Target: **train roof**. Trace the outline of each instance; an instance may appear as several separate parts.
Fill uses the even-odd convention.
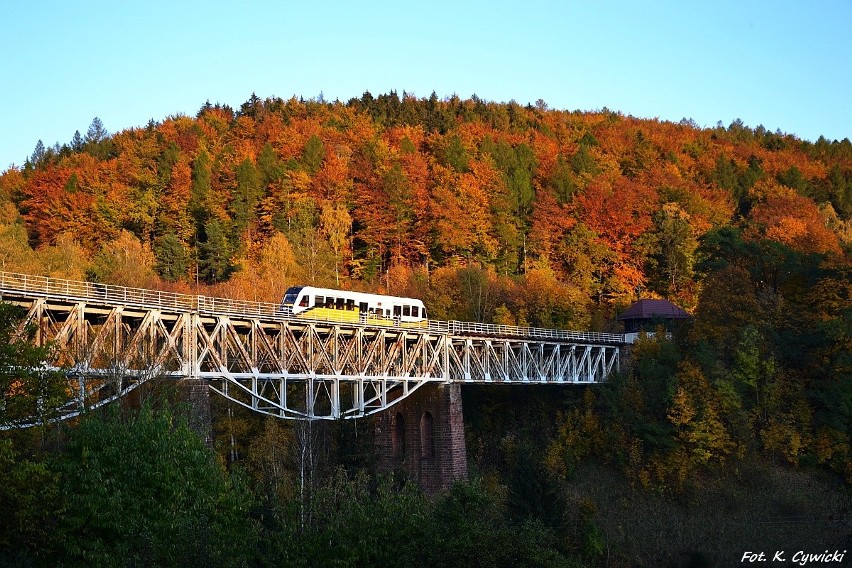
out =
[[[365,300],[386,301],[396,303],[413,303],[419,305],[423,305],[422,300],[414,298],[393,296],[344,290],[314,287],[312,286],[295,286],[288,289],[287,292],[293,290],[297,293],[307,293],[313,295],[317,295],[337,297],[342,297]]]

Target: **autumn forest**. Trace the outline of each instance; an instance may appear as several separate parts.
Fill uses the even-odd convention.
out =
[[[601,467],[650,495],[684,495],[712,479],[745,475],[746,463],[770,463],[784,472],[812,471],[847,491],[852,479],[852,142],[807,140],[739,122],[705,129],[686,119],[678,123],[632,117],[614,111],[572,112],[513,102],[366,93],[346,102],[252,97],[237,109],[206,102],[195,116],[175,116],[111,134],[98,118],[66,143],[39,144],[25,164],[0,173],[0,256],[1,270],[276,303],[289,285],[308,284],[423,298],[432,318],[597,331],[620,331],[615,316],[639,298],[667,298],[695,316],[670,337],[643,338],[634,346],[629,367],[604,388],[548,394],[544,401],[520,403],[488,391],[465,394],[469,461],[479,484],[455,498],[481,500],[501,524],[534,521],[535,550],[553,551],[540,565],[553,565],[554,558],[591,565],[629,565],[635,542],[610,535],[599,516],[601,501],[572,494],[577,472]],[[251,448],[269,427],[243,418],[241,450],[219,448],[224,462],[243,460],[252,474]],[[389,495],[376,490],[382,504],[395,507]],[[419,508],[431,506],[406,494]]]

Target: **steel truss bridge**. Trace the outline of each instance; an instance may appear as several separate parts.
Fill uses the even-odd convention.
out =
[[[278,304],[233,300],[0,272],[0,300],[25,307],[27,315],[17,333],[34,332],[36,344],[53,346],[50,367],[65,370],[72,400],[60,410],[60,417],[70,417],[118,398],[156,377],[208,381],[212,391],[257,412],[290,419],[329,419],[362,417],[384,410],[428,383],[492,384],[582,384],[603,382],[619,364],[619,347],[625,344],[625,335],[576,332],[452,321],[427,321],[419,328],[301,319],[283,312]]]

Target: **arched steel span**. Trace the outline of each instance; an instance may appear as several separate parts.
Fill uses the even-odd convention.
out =
[[[52,366],[66,369],[73,401],[61,410],[64,418],[113,400],[155,377],[208,380],[213,391],[254,411],[289,419],[330,419],[363,417],[385,409],[428,383],[559,384],[595,383],[604,381],[619,364],[619,347],[625,344],[625,335],[576,332],[450,321],[428,321],[421,327],[392,327],[292,318],[275,304],[213,298],[0,272],[0,299],[25,307],[28,313],[21,326],[35,326],[37,343],[55,345]]]

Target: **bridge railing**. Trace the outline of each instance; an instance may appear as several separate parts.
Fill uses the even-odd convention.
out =
[[[199,312],[226,315],[244,316],[281,317],[285,315],[280,304],[243,300],[235,300],[217,297],[197,296],[197,308]]]
[[[161,309],[173,309],[239,317],[252,316],[287,319],[293,315],[284,310],[280,304],[184,294],[30,275],[5,272],[0,272],[0,289],[22,291],[44,296],[57,296],[75,300],[111,303]],[[479,323],[476,322],[428,320],[423,327],[414,328],[439,333],[449,333],[455,335],[468,335],[560,340],[599,343],[625,343],[625,335]],[[318,322],[333,321],[329,319],[313,319]]]
[[[616,334],[593,332],[585,332],[555,329],[489,324],[474,322],[450,321],[448,322],[434,322],[448,324],[448,331],[453,334],[470,335],[508,336],[543,339],[569,340],[612,343],[622,343],[624,339],[624,334]]]
[[[79,300],[99,301],[158,308],[195,310],[197,305],[196,296],[148,289],[134,288],[98,283],[78,281],[23,274],[0,272],[0,288],[24,291],[46,296],[56,296]]]

